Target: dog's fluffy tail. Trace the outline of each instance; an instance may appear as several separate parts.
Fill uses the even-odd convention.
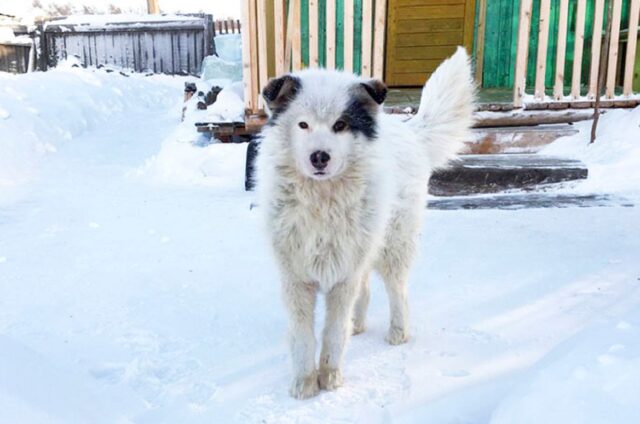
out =
[[[432,169],[443,168],[450,162],[463,147],[463,142],[470,140],[470,128],[473,123],[473,113],[476,87],[472,77],[470,59],[464,48],[458,47],[456,53],[441,64],[431,76],[423,89],[419,109],[416,115],[409,121],[410,125],[414,126],[427,147],[430,164]]]

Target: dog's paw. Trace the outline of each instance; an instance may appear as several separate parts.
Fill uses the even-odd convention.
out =
[[[308,375],[302,377],[294,378],[291,386],[289,392],[292,397],[298,399],[306,399],[317,395],[320,390],[318,380],[318,374],[315,370],[314,372]]]
[[[319,381],[320,388],[326,390],[333,391],[342,386],[343,382],[342,374],[340,369],[334,369],[326,368],[320,370],[318,379]]]
[[[354,320],[353,322],[352,329],[352,335],[356,335],[360,334],[364,332],[366,328],[364,322],[358,322]]]
[[[408,330],[402,328],[396,327],[390,327],[387,335],[385,339],[388,343],[392,345],[396,345],[403,344],[409,341],[409,337]]]

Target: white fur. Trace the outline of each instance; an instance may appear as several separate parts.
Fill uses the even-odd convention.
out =
[[[313,396],[321,389],[334,390],[342,384],[341,365],[345,345],[351,332],[363,332],[369,296],[368,274],[375,269],[383,277],[389,298],[390,326],[386,339],[393,345],[408,341],[407,280],[425,205],[428,179],[433,169],[444,166],[461,147],[472,121],[474,88],[467,54],[461,48],[438,68],[424,88],[419,113],[407,123],[377,110],[377,139],[369,140],[363,136],[329,131],[362,80],[352,75],[330,71],[305,71],[295,74],[302,83],[302,89],[277,120],[278,124],[265,128],[256,166],[260,209],[264,214],[267,231],[281,272],[284,300],[290,319],[290,344],[294,375],[290,393],[297,398]],[[326,295],[326,314],[319,368],[315,361],[314,309],[318,290]],[[315,149],[327,150],[331,155],[327,176],[315,176],[306,159]],[[308,122],[309,129],[298,128],[300,121]]]

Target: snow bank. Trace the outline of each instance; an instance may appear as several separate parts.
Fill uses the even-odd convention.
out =
[[[589,176],[587,180],[577,186],[576,190],[587,193],[618,193],[633,196],[640,196],[640,106],[630,111],[622,109],[607,110],[605,114],[601,116],[598,127],[597,139],[594,144],[589,144],[592,121],[587,121],[576,124],[580,132],[572,136],[560,138],[550,145],[541,150],[541,154],[555,155],[580,159],[588,166]]]
[[[114,72],[94,71],[62,65],[57,69],[42,73],[19,75],[0,73],[0,171],[0,202],[9,190],[34,179],[44,158],[89,129],[98,129],[112,120],[137,110],[163,111],[180,100],[184,78],[164,76],[145,77],[138,75],[126,77]]]
[[[491,424],[526,423],[569,423],[596,424],[608,422],[615,423],[640,423],[640,344],[640,307],[635,309],[621,320],[608,321],[594,325],[565,342],[529,371],[512,393],[496,409],[491,420]]]

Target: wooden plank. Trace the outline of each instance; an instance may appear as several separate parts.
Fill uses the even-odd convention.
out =
[[[558,28],[558,37],[556,55],[555,74],[554,97],[557,100],[561,100],[564,96],[563,87],[564,89],[564,75],[566,51],[567,32],[568,20],[568,6],[569,0],[560,0],[560,4]]]
[[[254,3],[254,0],[242,0],[242,19],[244,23],[245,30],[242,34],[243,44],[242,42],[243,70],[243,79],[245,106],[246,110],[250,113],[257,109],[257,105],[255,102],[255,91],[257,91],[257,87],[254,88],[254,74],[252,47],[252,40],[251,42],[252,32],[250,29],[253,25],[250,24],[255,21],[251,19],[251,3]]]
[[[464,30],[464,20],[460,18],[447,18],[445,19],[428,19],[416,20],[398,19],[396,31],[397,34],[411,33],[422,33],[426,32],[430,33],[437,32],[460,32]]]
[[[436,46],[426,49],[422,47],[398,47],[396,50],[396,59],[400,60],[425,59],[437,59],[444,60],[456,52],[457,45],[451,45],[449,46]]]
[[[615,88],[616,70],[618,59],[618,46],[620,31],[622,0],[613,0],[611,35],[609,51],[609,56],[606,79],[606,89],[605,94],[607,99],[613,98],[615,94]]]
[[[627,45],[623,83],[623,93],[626,97],[632,94],[635,61],[637,45],[638,23],[640,12],[640,0],[631,0],[629,20],[629,27],[627,41]]]
[[[396,41],[395,46],[404,47],[446,45],[458,45],[463,44],[464,40],[463,34],[460,30],[456,32],[424,33],[398,34],[396,36]]]
[[[522,107],[524,94],[525,94],[526,76],[527,63],[529,40],[529,33],[531,21],[532,9],[532,0],[521,0],[519,19],[518,39],[517,43],[516,64],[514,82],[514,97],[513,101],[515,107]]]
[[[289,5],[287,13],[286,25],[285,30],[285,57],[284,61],[285,65],[285,71],[289,71],[291,69],[293,41],[293,28],[294,24],[293,1],[288,2]],[[287,10],[285,5],[285,11]]]
[[[474,36],[475,22],[476,0],[466,0],[464,4],[465,7],[464,12],[465,13],[464,20],[463,45],[466,49],[467,53],[470,54],[473,52],[473,42]]]
[[[344,62],[343,66],[345,71],[349,72],[353,72],[353,62],[354,40],[354,0],[344,0]]]
[[[372,0],[363,0],[362,8],[363,10],[362,36],[361,63],[361,76],[368,78],[372,76],[372,49],[373,27],[373,7]]]
[[[302,51],[301,28],[301,7],[300,0],[290,0],[290,13],[293,20],[292,25],[287,28],[288,33],[291,32],[292,49],[291,47],[292,67],[293,71],[299,71],[302,67]]]
[[[484,64],[485,31],[486,25],[486,0],[479,0],[479,12],[477,28],[476,50],[475,59],[475,80],[478,86],[482,86],[482,80]]]
[[[385,36],[387,12],[387,0],[376,0],[375,4],[374,27],[373,67],[373,77],[382,80],[384,75],[385,47]]]
[[[441,62],[442,62],[443,58],[433,59],[415,59],[413,58],[409,60],[403,60],[397,59],[395,63],[396,67],[395,72],[397,74],[401,74],[419,72],[431,72],[435,70]],[[424,79],[420,85],[424,84]]]
[[[268,60],[267,37],[267,9],[266,0],[257,0],[257,14],[258,36],[258,52],[257,60],[258,58],[259,78],[258,85],[260,94],[268,82]],[[259,102],[262,103],[262,96],[259,96]]]
[[[318,0],[309,0],[309,66],[315,68],[319,67],[319,21]]]
[[[538,36],[538,46],[536,68],[536,75],[534,95],[539,100],[544,100],[545,94],[545,80],[546,72],[547,52],[549,32],[550,4],[550,0],[541,0],[540,7],[539,29]]]
[[[600,56],[602,45],[602,31],[604,7],[605,0],[595,0],[595,5],[593,25],[591,53],[590,74],[589,84],[587,97],[590,99],[594,99],[596,95],[597,85],[599,74]]]
[[[335,69],[335,63],[336,59],[335,55],[336,43],[336,0],[326,0],[326,68],[331,69]]]
[[[430,19],[453,18],[464,18],[465,14],[465,4],[459,4],[457,5],[442,6],[438,5],[401,7],[397,7],[397,17],[400,19],[414,20],[419,19]]]
[[[571,98],[578,99],[580,95],[581,72],[582,66],[582,60],[584,41],[585,18],[586,0],[578,0],[577,7],[574,50],[574,59],[572,73]]]
[[[284,74],[286,72],[285,61],[285,26],[286,0],[274,0],[274,33],[275,37],[274,41],[275,45],[275,71],[277,76]]]

